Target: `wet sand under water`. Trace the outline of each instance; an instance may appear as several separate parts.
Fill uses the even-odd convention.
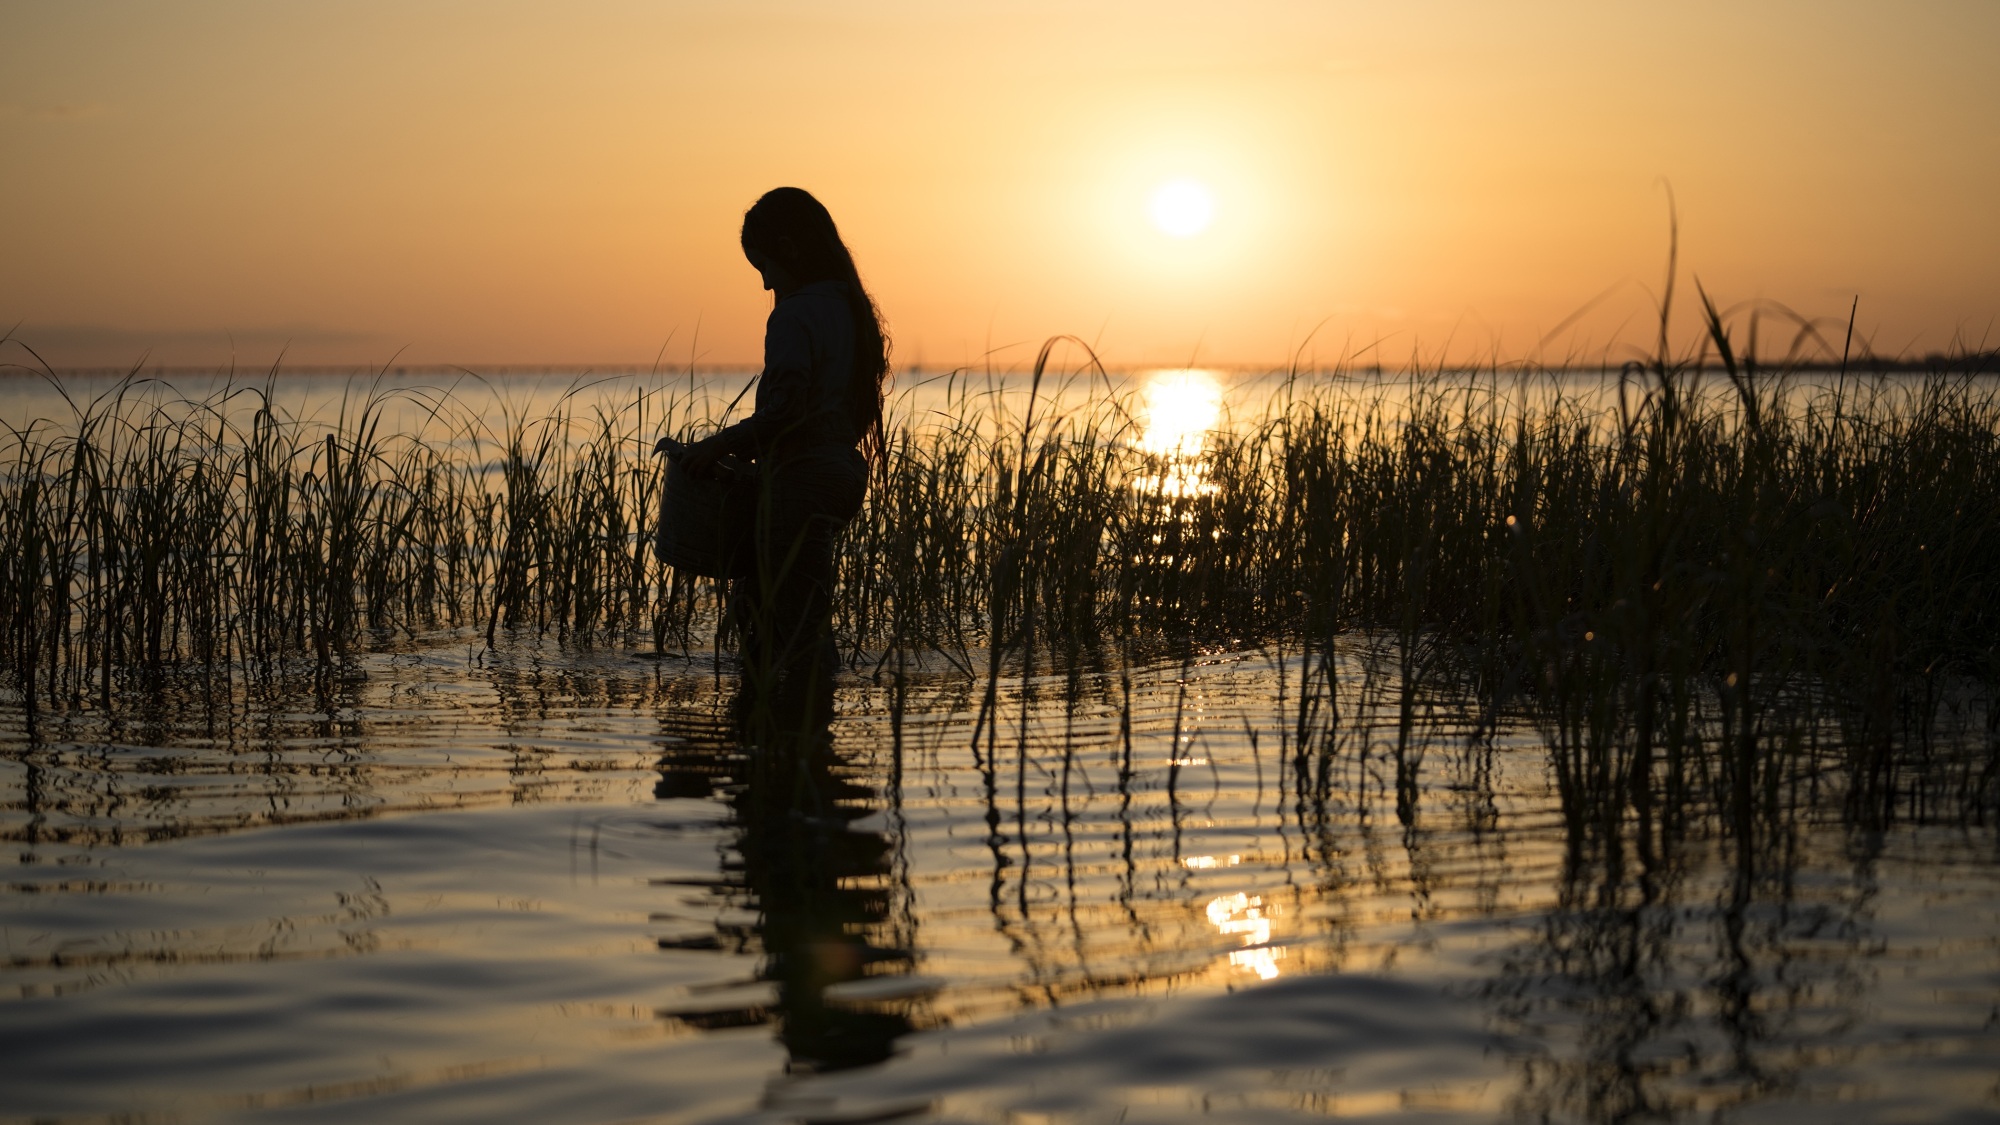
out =
[[[1405,747],[1399,800],[1395,707],[1352,708],[1336,755],[1298,768],[1279,660],[1267,652],[1217,653],[1114,673],[1010,675],[993,692],[995,722],[979,734],[986,687],[932,669],[898,691],[857,674],[842,678],[828,755],[760,764],[725,732],[730,677],[708,663],[518,645],[483,657],[463,645],[365,658],[339,683],[207,700],[164,691],[155,706],[43,720],[32,739],[16,704],[0,709],[0,825],[16,858],[0,901],[0,1120],[624,1122],[936,1120],[1011,1122],[1358,1119],[1993,1120],[2000,1114],[2000,858],[1993,829],[1949,822],[1863,831],[1816,804],[1796,809],[1787,845],[1741,863],[1721,829],[1700,821],[1651,869],[1571,839],[1536,730],[1516,724],[1475,740],[1470,718],[1434,703]],[[1354,652],[1342,667],[1362,702],[1393,697],[1393,675]]]

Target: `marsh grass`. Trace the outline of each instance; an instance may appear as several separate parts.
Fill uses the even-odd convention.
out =
[[[584,640],[636,625],[661,599],[639,534],[659,482],[633,448],[654,417],[644,394],[624,410],[578,411],[566,395],[548,417],[526,419],[503,407],[497,429],[450,392],[353,385],[329,419],[293,416],[280,405],[276,383],[229,385],[198,399],[134,375],[92,401],[70,401],[71,418],[12,427],[0,442],[6,480],[0,529],[5,571],[6,663],[26,708],[112,707],[122,685],[167,676],[204,681],[297,672],[331,673],[359,645],[391,645],[442,630],[532,628]],[[418,424],[391,432],[382,423],[392,410]]]
[[[1423,715],[1445,695],[1471,701],[1488,730],[1502,713],[1532,713],[1548,730],[1555,781],[1582,828],[1644,843],[1693,806],[1751,813],[1782,804],[1785,786],[1822,783],[1833,753],[1845,802],[1872,816],[1949,794],[1956,808],[1991,809],[2000,786],[2000,736],[1991,699],[2000,675],[2000,387],[1990,375],[1860,376],[1761,364],[1711,305],[1698,343],[1610,374],[1414,368],[1395,378],[1294,370],[1269,378],[1263,406],[1232,416],[1193,462],[1148,450],[1133,398],[1075,341],[1050,341],[1024,382],[966,370],[900,396],[864,514],[845,536],[835,622],[859,671],[901,679],[921,656],[989,684],[979,723],[997,756],[994,684],[1005,671],[1119,666],[1221,646],[1268,645],[1291,667],[1283,754],[1320,790],[1353,745],[1335,648],[1362,635],[1393,665],[1398,738],[1389,752],[1400,815],[1413,815]],[[454,636],[488,647],[523,629],[581,646],[635,641],[692,654],[709,646],[722,618],[716,584],[661,569],[647,547],[661,479],[651,439],[713,425],[716,403],[670,381],[577,386],[542,417],[479,403],[476,382],[428,391],[357,382],[330,417],[288,414],[271,379],[190,397],[136,374],[101,396],[0,434],[0,664],[26,710],[116,709],[127,692],[170,680],[225,694],[236,679],[336,675],[352,652]]]

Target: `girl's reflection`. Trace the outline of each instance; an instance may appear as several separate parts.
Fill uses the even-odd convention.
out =
[[[776,985],[775,1007],[673,1014],[677,1019],[701,1027],[739,1026],[751,1022],[776,1022],[794,1069],[829,1070],[868,1064],[888,1057],[895,1039],[911,1029],[906,1002],[876,1005],[827,997],[830,986],[908,969],[910,953],[880,939],[891,926],[890,842],[880,834],[853,829],[877,797],[857,768],[833,751],[826,708],[775,708],[769,722],[752,723],[739,743],[718,722],[700,732],[676,728],[661,761],[657,795],[664,797],[721,796],[735,811],[742,879],[727,887],[759,913],[755,937],[765,957],[759,975]],[[718,934],[724,946],[738,945],[742,935]],[[827,699],[820,690],[804,697]]]

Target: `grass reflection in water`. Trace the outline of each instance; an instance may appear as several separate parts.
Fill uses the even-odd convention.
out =
[[[1433,685],[1417,695],[1410,728],[1392,638],[1338,645],[1331,674],[1343,723],[1334,755],[1298,751],[1278,683],[1298,676],[1296,652],[1224,650],[1118,670],[1013,669],[997,693],[998,731],[972,737],[981,690],[948,668],[906,668],[902,687],[844,679],[824,749],[761,756],[729,735],[706,667],[527,647],[469,670],[447,658],[363,662],[348,679],[338,754],[310,714],[282,716],[225,752],[203,738],[205,703],[162,700],[151,735],[187,764],[255,761],[220,785],[180,785],[137,752],[105,751],[87,724],[11,754],[9,831],[26,858],[7,899],[16,1003],[8,1011],[9,1086],[75,1113],[234,1091],[274,1096],[302,1073],[327,1090],[370,1074],[375,1053],[324,1014],[403,963],[490,965],[470,992],[427,969],[428,1031],[394,1037],[398,1093],[343,1095],[355,1117],[419,1096],[478,1105],[489,1070],[552,1096],[580,1073],[622,1109],[690,1097],[719,1115],[785,1073],[770,1105],[885,1106],[936,1080],[974,1117],[1018,1104],[982,1084],[1022,1072],[974,1032],[1043,1008],[1070,1015],[1039,1030],[1067,1066],[1196,1044],[1228,1011],[1179,1020],[1202,997],[1298,978],[1334,992],[1273,993],[1260,1050],[1295,1016],[1370,1021],[1317,1078],[1287,1055],[1246,1079],[1242,1061],[1187,1064],[1169,1074],[1034,1079],[1091,1104],[1176,1105],[1185,1088],[1285,1112],[1407,1094],[1465,1112],[1598,1120],[1635,1111],[1697,1117],[1725,1103],[1805,1110],[1829,1095],[1892,1104],[1985,1105],[1997,944],[1992,830],[1950,814],[1858,823],[1837,783],[1839,744],[1794,753],[1798,777],[1779,805],[1754,808],[1756,849],[1740,848],[1726,809],[1690,808],[1641,855],[1631,817],[1615,837],[1553,783],[1545,733],[1525,717],[1487,718],[1474,698]],[[136,1017],[168,995],[203,993],[313,1064],[300,1073],[235,1056],[227,1034],[181,1027],[214,1061],[116,1093],[35,1071],[74,1028]],[[1355,1076],[1398,1056],[1443,1070],[1377,1089]],[[430,843],[382,853],[379,832],[429,824]],[[550,1020],[571,1046],[523,1065]],[[1721,722],[1696,730],[1689,753],[1714,754]],[[1377,979],[1430,993],[1346,995]],[[928,1043],[965,1035],[947,1072]],[[1405,737],[1429,749],[1416,767],[1398,766]],[[91,1048],[108,1066],[124,1056],[115,1039]],[[1977,745],[1940,732],[1932,752]]]

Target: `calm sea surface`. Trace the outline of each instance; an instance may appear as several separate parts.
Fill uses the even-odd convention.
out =
[[[0,831],[13,858],[0,897],[0,1121],[861,1122],[897,1118],[991,1122],[1393,1120],[2000,1121],[2000,837],[1990,819],[1944,802],[1888,822],[1855,820],[1809,759],[1776,827],[1747,852],[1707,812],[1690,816],[1645,857],[1577,830],[1558,799],[1543,731],[1522,719],[1483,725],[1448,696],[1426,696],[1404,727],[1393,657],[1353,637],[1341,654],[1342,734],[1327,754],[1297,752],[1298,653],[1275,649],[1201,651],[1121,669],[1014,668],[993,685],[936,661],[897,678],[865,653],[841,677],[825,750],[781,759],[745,747],[726,719],[736,675],[726,658],[439,634],[354,658],[336,674],[283,673],[221,689],[135,683],[114,716],[83,710],[29,724],[14,695],[0,695]],[[483,418],[540,417],[574,381],[512,376],[480,391]],[[1177,409],[1194,432],[1213,423],[1221,384],[1199,380],[1147,406],[1149,436]],[[9,425],[70,416],[51,386],[17,378],[0,388]],[[281,381],[293,410],[328,421],[347,380]],[[665,378],[586,391],[613,405],[689,386]],[[746,381],[720,375],[691,393],[708,405]],[[1259,408],[1240,383],[1222,407]]]

